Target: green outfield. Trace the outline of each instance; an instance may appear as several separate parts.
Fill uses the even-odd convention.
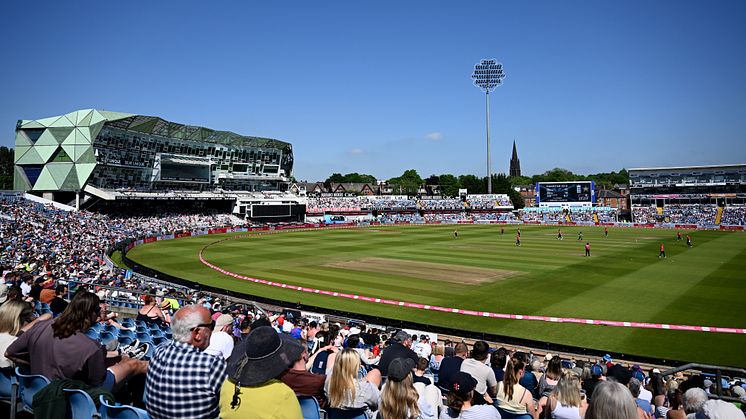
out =
[[[689,231],[695,245],[691,249],[670,230],[611,228],[606,239],[600,227],[563,227],[564,240],[557,240],[557,226],[521,226],[522,247],[515,247],[516,226],[488,226],[475,225],[443,226],[377,226],[355,229],[333,229],[258,235],[214,244],[205,250],[206,260],[227,270],[258,278],[309,287],[426,304],[492,312],[612,320],[745,328],[746,318],[741,314],[746,298],[746,234],[734,232]],[[239,292],[271,298],[424,323],[626,353],[686,361],[746,367],[746,358],[738,351],[746,345],[746,335],[683,331],[642,329],[485,318],[391,306],[306,293],[257,284],[226,276],[199,263],[199,249],[229,235],[202,236],[150,243],[131,250],[127,256],[141,264],[175,276]],[[660,244],[665,242],[667,258],[657,258]],[[591,244],[591,257],[584,257],[584,243]],[[578,231],[583,231],[583,241],[578,241]]]

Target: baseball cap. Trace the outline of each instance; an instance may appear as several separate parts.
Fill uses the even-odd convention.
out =
[[[391,380],[399,382],[405,379],[409,375],[410,375],[415,366],[415,364],[413,360],[409,358],[396,358],[389,364],[387,376],[389,380]]]
[[[232,324],[233,320],[232,316],[228,314],[222,314],[216,319],[216,323],[215,330],[220,329],[227,325]]]
[[[603,357],[603,360],[608,363],[611,362],[612,362],[612,358],[611,355],[607,354],[606,353]]]
[[[474,390],[477,384],[477,380],[475,379],[469,374],[465,372],[458,372],[453,379],[451,391],[459,395],[463,398],[468,395],[468,393]]]
[[[603,369],[600,365],[596,364],[594,364],[591,368],[591,374],[594,376],[602,376],[603,374]]]

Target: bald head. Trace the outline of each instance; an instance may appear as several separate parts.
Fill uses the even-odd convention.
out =
[[[205,307],[196,305],[189,305],[181,308],[173,316],[171,325],[173,337],[176,341],[189,344],[203,350],[208,346],[212,330],[210,326],[211,322],[210,312]]]

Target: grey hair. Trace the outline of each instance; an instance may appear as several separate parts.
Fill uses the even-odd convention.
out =
[[[196,309],[200,306],[190,305],[181,308],[179,311],[184,310],[184,314],[179,317],[178,313],[172,317],[171,328],[173,339],[179,342],[186,343],[190,342],[192,329],[194,328],[203,322],[202,313]]]
[[[686,413],[695,413],[699,411],[708,399],[707,393],[702,388],[695,387],[687,390],[684,394],[684,407]]]
[[[628,384],[628,387],[633,397],[638,398],[641,390],[641,383],[638,379],[634,378],[631,378]]]
[[[585,416],[586,419],[638,419],[637,406],[635,401],[627,387],[615,381],[601,381],[595,388]]]
[[[726,402],[722,400],[709,400],[703,404],[701,410],[704,416],[709,419],[726,419],[743,418],[745,414],[739,410],[734,404]]]

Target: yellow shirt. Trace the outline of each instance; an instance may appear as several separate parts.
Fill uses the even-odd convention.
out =
[[[220,415],[222,419],[243,418],[301,419],[302,415],[299,403],[292,389],[278,380],[271,380],[264,384],[253,387],[241,386],[239,395],[240,403],[235,409],[230,408],[235,391],[236,385],[228,379],[223,384],[220,396]]]

